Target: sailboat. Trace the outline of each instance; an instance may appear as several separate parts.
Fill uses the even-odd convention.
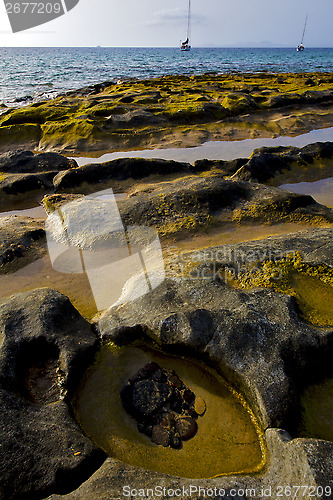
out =
[[[181,42],[181,51],[190,51],[191,49],[190,40],[191,20],[191,0],[189,0],[188,5],[188,10],[187,29],[187,37],[185,41],[183,42]]]
[[[307,23],[308,15],[307,13],[306,17],[303,31],[301,43],[298,45],[297,50],[299,52],[304,51],[304,44],[303,46],[304,37]]]

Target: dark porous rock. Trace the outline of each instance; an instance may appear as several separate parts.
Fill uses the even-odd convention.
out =
[[[28,193],[32,194],[38,192],[45,192],[45,190],[50,190],[52,187],[53,178],[55,174],[54,172],[49,172],[43,173],[36,174],[32,173],[18,174],[2,174],[0,182],[0,192],[2,196],[2,200],[0,202],[0,207],[10,206],[14,200],[13,197],[22,198]]]
[[[212,319],[212,335],[205,346],[191,350],[187,329],[181,339],[181,329],[175,352],[179,354],[181,347],[212,365],[241,391],[251,405],[265,430],[268,456],[266,467],[260,472],[251,475],[244,473],[219,477],[195,479],[181,478],[133,467],[110,458],[84,483],[75,491],[64,496],[52,495],[48,500],[79,500],[87,498],[103,500],[116,500],[126,484],[132,489],[152,489],[161,485],[174,490],[180,487],[182,500],[188,499],[187,490],[190,486],[198,489],[192,496],[199,497],[199,488],[224,489],[223,498],[241,498],[235,494],[241,489],[249,491],[247,496],[259,500],[263,498],[263,488],[268,498],[276,491],[299,491],[299,486],[303,485],[303,490],[320,492],[321,488],[332,487],[333,471],[332,467],[333,443],[316,439],[294,438],[285,430],[273,426],[289,427],[298,411],[297,402],[302,386],[318,378],[332,377],[333,328],[319,328],[308,325],[299,318],[292,298],[266,289],[247,292],[231,289],[216,279],[167,280],[150,294],[120,308],[107,311],[98,322],[99,334],[106,339],[112,339],[114,330],[119,333],[119,324],[125,329],[137,327],[141,332],[148,331],[151,337],[161,342],[161,326],[168,316],[198,309],[209,311]],[[241,263],[245,257],[260,252],[259,259],[268,259],[273,251],[299,250],[306,262],[315,263],[325,262],[332,266],[331,242],[333,229],[315,229],[276,237],[261,241],[256,241],[204,250],[219,262],[231,258]],[[168,431],[174,414],[163,417],[159,423]],[[301,500],[304,496],[301,491],[295,498]],[[177,435],[170,437],[170,446]],[[328,499],[332,496],[328,489]],[[215,497],[220,498],[218,490]]]
[[[220,229],[229,224],[271,223],[288,222],[329,223],[333,222],[333,210],[315,202],[311,196],[293,193],[277,188],[249,182],[224,179],[221,175],[205,177],[190,175],[172,180],[141,185],[130,188],[126,198],[116,201],[123,221],[126,225],[141,225],[154,226],[162,236],[193,234],[194,231],[219,225]],[[101,184],[112,178],[126,178],[149,174],[156,167],[160,173],[179,169],[185,171],[191,165],[159,160],[119,159],[104,164],[96,165],[92,164],[59,173],[55,179],[56,188],[62,190],[75,188],[85,192],[86,188],[77,188],[84,182],[89,183],[89,189],[101,189]],[[45,205],[49,212],[70,200],[63,194],[61,200],[56,200],[54,195],[45,197]]]
[[[33,97],[29,95],[25,95],[27,96],[18,97],[14,99],[14,102],[18,103],[25,102],[32,100],[33,100]]]
[[[43,256],[46,252],[46,240],[44,226],[44,221],[27,217],[12,216],[0,218],[0,274],[13,272],[39,258]]]
[[[171,175],[175,173],[184,172],[190,173],[191,167],[189,163],[160,159],[128,158],[120,158],[108,162],[85,165],[59,173],[54,179],[54,187],[57,192],[64,190],[75,189],[86,183],[93,185],[110,181],[116,181],[130,179],[140,179],[154,175]]]
[[[180,437],[182,440],[186,440],[190,439],[196,434],[197,430],[197,425],[196,421],[192,418],[187,416],[183,416],[178,418],[177,419],[175,425]]]
[[[16,294],[0,305],[0,399],[1,403],[0,444],[1,455],[0,476],[0,499],[7,500],[23,498],[40,499],[52,493],[66,493],[75,488],[99,467],[105,458],[104,454],[84,435],[73,417],[67,398],[71,397],[86,368],[93,358],[96,348],[96,338],[89,325],[72,306],[68,298],[55,291],[47,289],[40,289],[30,292]]]
[[[261,222],[300,221],[305,220],[309,223],[312,219],[333,222],[333,210],[315,202],[311,196],[292,193],[273,187],[247,182],[228,180],[218,177],[188,177],[146,186],[142,189],[130,191],[126,199],[120,200],[118,204],[122,218],[127,225],[135,224],[154,225],[162,235],[191,232],[196,229],[216,224],[221,226],[225,224],[245,222]]]
[[[161,368],[155,362],[150,362],[138,371],[123,388],[120,395],[124,409],[136,420],[138,431],[149,437],[153,443],[166,447],[170,446],[176,449],[182,448],[182,440],[190,439],[196,434],[198,426],[195,420],[199,416],[195,410],[196,396],[182,381],[175,372]],[[202,398],[199,398],[199,405],[205,404]]]
[[[206,160],[208,159],[197,160],[194,162],[193,169],[194,172],[200,172],[207,171],[213,169],[219,170],[224,175],[231,175],[238,171],[242,166],[248,162],[248,158],[238,158],[233,160]]]
[[[158,425],[153,426],[151,439],[153,443],[166,447],[169,445],[170,439],[170,435],[169,433],[165,428],[158,424]]]
[[[0,171],[8,173],[30,173],[51,172],[55,175],[59,171],[77,167],[77,164],[75,160],[66,158],[66,157],[57,153],[51,152],[35,154],[31,151],[21,150],[20,151],[4,153],[0,155]]]
[[[31,151],[19,151],[17,152],[8,152],[0,155],[0,195],[1,193],[0,207],[11,206],[14,200],[25,198],[27,194],[45,193],[47,191],[53,190],[53,178],[57,175],[59,171],[73,168],[77,166],[76,162],[61,155],[56,153],[45,153],[35,154]]]
[[[249,160],[236,171],[232,178],[236,180],[243,180],[255,182],[266,182],[283,172],[289,171],[296,165],[304,167],[312,167],[316,161],[333,159],[333,142],[319,142],[307,145],[302,148],[292,147],[263,147],[254,151]],[[332,167],[332,163],[327,163],[326,167],[321,162],[315,172],[313,180],[317,180],[319,174],[320,178],[332,176]],[[306,168],[304,168],[306,176]]]
[[[171,387],[164,383],[160,383],[150,380],[142,380],[134,383],[130,391],[122,392],[122,399],[127,408],[133,413],[143,416],[148,416],[160,409],[168,400],[172,393]]]
[[[228,379],[247,397],[264,427],[270,426],[292,429],[299,415],[298,395],[301,387],[313,380],[333,376],[330,360],[333,354],[332,329],[316,327],[304,322],[300,316],[294,298],[275,292],[271,289],[258,289],[248,292],[228,287],[218,276],[209,278],[207,273],[198,274],[196,278],[177,278],[166,280],[151,293],[117,309],[106,311],[100,319],[98,325],[100,335],[112,338],[112,331],[119,328],[119,324],[139,327],[158,340],[166,348],[176,353],[183,352],[203,359],[214,367]],[[218,247],[207,254],[219,263],[231,259],[242,264],[247,248],[253,259],[253,252],[260,252],[261,259],[274,258],[275,247],[277,252],[299,249],[305,262],[324,262],[329,252],[332,229],[314,229],[314,230],[271,238],[268,240]],[[200,315],[202,310],[209,317],[210,327],[206,331],[204,321],[201,327],[202,335],[200,339],[200,322],[192,330],[187,321],[176,320],[191,315]],[[202,251],[202,260],[198,251],[194,255],[194,260],[204,262],[207,249]]]

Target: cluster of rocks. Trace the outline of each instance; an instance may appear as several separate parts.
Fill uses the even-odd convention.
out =
[[[321,143],[317,142],[301,148],[291,147],[265,147],[255,150],[249,158],[238,158],[230,161],[220,160],[198,160],[193,164],[171,160],[136,158],[121,158],[106,162],[89,164],[80,166],[73,160],[56,153],[45,153],[35,154],[30,151],[11,152],[0,155],[0,192],[3,196],[0,205],[4,206],[13,202],[13,195],[17,198],[38,192],[43,193],[47,191],[62,193],[68,192],[86,194],[90,192],[99,190],[102,184],[109,183],[122,189],[128,190],[135,180],[146,180],[160,181],[172,177],[188,175],[196,176],[204,171],[213,171],[221,177],[231,177],[232,181],[271,182],[274,177],[283,175],[286,183],[292,174],[295,167],[302,167],[308,180],[314,180],[331,175],[331,161],[333,157],[333,143],[329,142]]]
[[[199,415],[203,415],[206,409],[205,401],[193,393],[178,376],[175,371],[162,368],[155,362],[150,362],[137,372],[135,376],[131,378],[121,391],[121,397],[124,408],[136,421],[139,432],[143,433],[149,437],[154,444],[180,449],[182,445],[182,441],[190,439],[196,434],[198,428],[196,420]]]
[[[26,200],[27,196],[37,195],[43,193],[48,192],[53,190],[53,178],[62,170],[66,170],[71,169],[77,166],[75,160],[69,159],[57,153],[45,153],[35,154],[31,151],[24,150],[20,151],[10,151],[0,155],[0,207],[4,208],[12,205],[14,201]]]

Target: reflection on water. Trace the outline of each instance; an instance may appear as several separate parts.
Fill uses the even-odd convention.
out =
[[[41,206],[37,206],[37,207],[26,209],[17,210],[13,210],[5,212],[0,212],[0,217],[17,216],[25,216],[35,218],[44,218],[46,217],[46,213],[43,207]]]
[[[47,287],[58,291],[68,296],[73,304],[85,318],[90,319],[98,312],[87,274],[86,272],[79,274],[69,274],[56,271],[51,264],[48,254],[12,274],[0,274],[0,300],[18,292],[30,290],[41,287]],[[244,241],[249,241],[279,234],[285,234],[300,230],[310,229],[312,226],[306,224],[284,223],[271,226],[261,225],[253,225],[242,227],[228,226],[222,232],[220,228],[209,230],[205,235],[192,235],[183,240],[177,242],[165,240],[161,242],[166,275],[174,275],[172,257],[179,252],[190,252],[196,249]]]
[[[167,356],[144,345],[119,348],[112,346],[105,346],[98,355],[93,366],[88,370],[83,387],[73,403],[78,421],[89,437],[111,456],[131,465],[136,465],[147,469],[183,477],[199,478],[244,471],[254,471],[263,465],[263,444],[258,427],[253,416],[220,377],[202,366],[189,360],[179,357]],[[135,421],[123,409],[120,397],[120,391],[127,381],[142,367],[150,361],[155,361],[163,368],[174,369],[186,385],[197,395],[205,400],[207,407],[205,414],[200,420],[197,435],[192,439],[183,443],[183,448],[179,450],[155,445],[149,438],[138,432]]]
[[[313,182],[302,182],[290,184],[284,184],[278,187],[285,190],[301,194],[307,194],[312,196],[318,203],[329,206],[329,207],[333,207],[333,177],[324,179]]]
[[[44,257],[11,274],[0,275],[0,300],[15,293],[26,291],[42,287],[50,288],[58,291],[68,296],[73,304],[79,311],[82,315],[88,319],[93,317],[98,312],[86,273],[78,274],[66,274],[55,271],[52,266],[49,256],[45,255]]]
[[[192,163],[196,160],[202,159],[219,160],[230,160],[243,157],[246,158],[250,156],[254,149],[266,146],[291,146],[302,147],[308,144],[320,141],[333,141],[333,127],[314,130],[308,133],[293,137],[260,138],[256,139],[235,140],[227,141],[209,141],[199,146],[187,148],[179,148],[140,150],[121,152],[108,153],[96,158],[82,157],[74,158],[80,166],[90,163],[99,163],[108,161],[119,158],[131,157],[152,158],[166,159],[180,161],[184,161]]]

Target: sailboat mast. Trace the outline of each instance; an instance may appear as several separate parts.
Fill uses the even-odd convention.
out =
[[[190,38],[191,32],[190,34],[191,28],[191,16],[190,18],[191,10],[191,0],[189,0],[188,12],[187,29],[187,37],[189,41],[190,39]]]
[[[305,32],[307,23],[308,15],[307,13],[306,17],[302,36],[301,44],[303,44]]]

